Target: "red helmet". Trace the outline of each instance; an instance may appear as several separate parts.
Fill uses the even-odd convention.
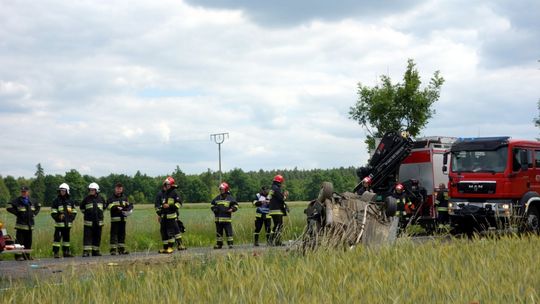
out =
[[[176,185],[175,184],[175,181],[173,177],[170,176],[166,178],[163,183],[164,185],[168,184],[172,186]]]
[[[362,183],[368,183],[366,184],[371,185],[372,181],[372,179],[368,176],[366,176],[362,181]]]
[[[229,186],[226,182],[222,182],[219,186],[219,189],[223,189],[225,192],[229,192],[230,188]]]
[[[400,191],[404,190],[404,186],[400,183],[399,183],[395,186],[395,190],[399,190]]]
[[[283,183],[284,179],[282,175],[276,175],[273,180],[274,182]]]

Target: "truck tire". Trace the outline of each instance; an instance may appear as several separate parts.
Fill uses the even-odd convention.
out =
[[[527,227],[529,231],[537,234],[540,234],[540,215],[537,206],[533,206],[528,210],[526,219]]]
[[[326,198],[327,199],[331,200],[334,192],[333,185],[331,182],[323,182],[321,186],[321,190],[320,190],[318,199],[317,199],[321,204],[325,202]]]
[[[385,200],[385,206],[384,204],[385,209],[385,213],[387,217],[393,217],[396,215],[397,207],[396,200],[394,197],[390,196],[388,196]]]

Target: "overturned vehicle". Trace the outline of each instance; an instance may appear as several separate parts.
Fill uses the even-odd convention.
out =
[[[323,182],[318,198],[310,202],[305,212],[307,219],[307,226],[301,239],[302,249],[314,249],[320,246],[331,247],[345,246],[350,247],[360,244],[371,246],[375,245],[392,243],[398,234],[400,223],[396,213],[397,209],[396,200],[391,194],[396,184],[400,165],[411,152],[413,141],[407,135],[389,131],[382,139],[366,167],[358,169],[357,174],[362,181],[368,180],[370,184],[368,190],[361,181],[351,192],[336,193],[330,182]],[[410,185],[414,185],[414,182],[409,184],[406,190],[414,195]]]

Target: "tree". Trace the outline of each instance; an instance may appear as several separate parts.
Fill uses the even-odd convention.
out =
[[[36,166],[36,170],[35,177],[36,177],[32,182],[30,186],[32,199],[42,204],[44,204],[46,186],[45,183],[45,175],[44,170],[39,162]]]
[[[65,177],[65,181],[70,187],[70,194],[73,200],[74,200],[78,203],[82,201],[82,199],[86,196],[87,190],[87,183],[78,171],[74,169],[69,170],[71,171],[66,172]]]
[[[387,131],[406,131],[413,137],[418,135],[436,111],[432,107],[433,103],[439,99],[441,87],[444,81],[438,70],[435,72],[426,88],[420,89],[421,82],[419,73],[413,60],[409,59],[403,78],[403,83],[392,84],[390,77],[385,75],[381,76],[381,86],[377,85],[372,88],[358,83],[358,99],[355,105],[349,111],[350,118],[356,121],[365,128],[368,133],[366,141],[369,149],[375,149],[375,138],[381,138]]]
[[[4,180],[0,175],[0,207],[4,207],[9,203],[11,199],[10,192],[7,186],[5,185]]]
[[[9,175],[4,178],[4,182],[7,187],[9,190],[10,196],[10,200],[12,200],[19,196],[20,186],[16,179],[12,176]]]
[[[252,201],[259,189],[255,182],[241,169],[235,168],[226,175],[226,180],[230,186],[232,193],[235,197],[237,201],[242,202]]]
[[[188,176],[187,180],[187,184],[185,190],[185,201],[192,203],[209,202],[211,198],[210,195],[210,191],[203,181],[197,176]]]
[[[64,179],[64,177],[60,175],[46,175],[44,179],[45,188],[43,204],[45,206],[49,206],[51,205],[53,200],[57,197],[58,193],[58,186],[63,183]]]

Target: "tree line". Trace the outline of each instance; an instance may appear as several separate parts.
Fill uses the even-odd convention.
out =
[[[169,175],[174,178],[178,186],[178,191],[184,201],[192,203],[201,203],[210,202],[213,197],[218,194],[219,174],[210,170],[200,174],[185,174],[178,165],[171,174],[159,176],[149,176],[138,171],[132,176],[124,174],[109,174],[108,176],[98,177],[83,175],[73,168],[63,175],[57,174],[46,174],[41,164],[37,164],[34,177],[30,178],[20,177],[16,178],[9,175],[4,177],[0,176],[0,206],[5,207],[7,203],[20,195],[20,187],[24,185],[29,186],[31,191],[31,197],[45,206],[50,206],[57,194],[58,186],[64,182],[69,183],[71,196],[79,203],[87,193],[87,187],[92,181],[99,184],[102,195],[107,196],[111,195],[117,182],[122,183],[130,201],[136,204],[153,203],[164,179]],[[270,186],[273,178],[277,174],[283,175],[285,179],[284,188],[290,192],[289,201],[307,201],[316,198],[322,181],[332,181],[337,192],[352,191],[357,182],[356,171],[354,167],[342,168],[318,169],[306,170],[300,169],[245,171],[239,168],[223,173],[223,180],[230,184],[231,191],[238,201],[252,201],[262,186]]]

